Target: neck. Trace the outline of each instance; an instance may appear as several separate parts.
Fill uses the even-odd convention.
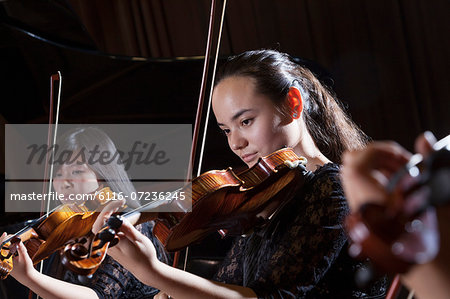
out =
[[[315,171],[319,167],[331,162],[326,156],[322,154],[315,144],[311,136],[307,130],[303,130],[302,137],[300,141],[293,149],[297,155],[305,157],[307,160],[306,168],[311,171]]]

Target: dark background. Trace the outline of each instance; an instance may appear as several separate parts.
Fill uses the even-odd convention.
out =
[[[111,0],[2,0],[0,4],[0,45],[1,123],[48,123],[49,76],[59,70],[63,75],[62,101],[60,123],[193,123],[198,99],[207,36],[210,2],[206,0],[139,0],[133,1]],[[415,136],[425,130],[432,130],[439,139],[450,132],[449,110],[450,79],[449,0],[229,0],[226,8],[224,28],[220,50],[221,58],[250,49],[274,48],[306,60],[347,106],[350,115],[372,139],[393,139],[411,150]],[[242,165],[231,154],[213,122],[210,126],[202,171]],[[29,215],[3,214],[0,225],[5,225],[25,220]],[[2,169],[4,170],[4,146],[0,146]]]

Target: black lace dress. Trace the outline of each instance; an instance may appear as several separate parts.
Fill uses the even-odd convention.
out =
[[[290,201],[270,224],[256,231],[248,237],[238,237],[213,280],[249,287],[261,298],[383,298],[386,288],[384,278],[372,286],[364,290],[357,289],[353,282],[356,269],[362,265],[358,262],[354,261],[347,254],[347,238],[342,226],[343,221],[348,212],[348,208],[339,179],[339,169],[337,165],[330,163],[316,170],[313,177],[302,190],[303,194]]]
[[[146,285],[141,282],[133,275],[110,257],[108,255],[102,264],[92,277],[79,276],[71,272],[66,270],[58,264],[59,254],[52,257],[55,259],[50,263],[54,266],[56,263],[57,267],[52,267],[48,272],[49,275],[71,283],[83,285],[92,289],[96,292],[99,298],[113,298],[130,299],[151,298],[159,292],[157,289]],[[138,230],[149,238],[153,243],[158,253],[158,258],[162,261],[167,263],[167,257],[161,244],[152,233],[154,222],[148,222],[137,226]]]

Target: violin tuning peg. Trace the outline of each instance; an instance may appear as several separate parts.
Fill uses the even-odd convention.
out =
[[[118,230],[121,226],[123,222],[122,217],[117,215],[114,215],[110,217],[107,222],[107,225],[114,230]]]
[[[107,242],[109,242],[113,240],[115,236],[115,231],[109,228],[103,230],[98,233],[98,238],[102,241],[102,245]]]

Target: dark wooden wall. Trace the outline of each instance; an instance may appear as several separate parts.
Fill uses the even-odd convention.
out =
[[[450,6],[447,0],[376,0],[229,0],[227,4],[221,55],[227,55],[258,48],[276,48],[294,55],[315,61],[328,70],[334,79],[334,88],[342,100],[348,104],[351,114],[369,135],[376,139],[394,139],[410,148],[415,135],[424,130],[434,130],[440,137],[449,133],[450,127],[447,115],[450,110],[448,95],[450,91],[450,42],[447,37],[450,26],[450,20],[447,15]],[[155,0],[121,1],[97,0],[93,1],[69,0],[101,50],[106,52],[148,57],[165,57],[203,55],[205,46],[210,5],[208,0]]]
[[[201,79],[202,59],[172,60],[167,58],[200,56],[204,54],[210,5],[208,0],[140,0],[132,1],[110,0],[60,0],[48,1],[26,0],[17,1],[7,0],[0,5],[0,74],[3,123],[45,123],[48,116],[48,77],[59,69],[65,76],[61,117],[63,123],[188,123],[193,122]],[[447,36],[450,28],[447,14],[450,4],[445,0],[339,0],[228,0],[220,55],[224,57],[249,49],[275,48],[295,56],[314,61],[326,70],[332,79],[328,80],[357,123],[374,139],[393,139],[411,149],[415,135],[425,130],[433,130],[439,138],[450,132],[449,110],[450,46]],[[225,167],[231,158],[224,139],[213,131],[208,147],[204,169]]]

